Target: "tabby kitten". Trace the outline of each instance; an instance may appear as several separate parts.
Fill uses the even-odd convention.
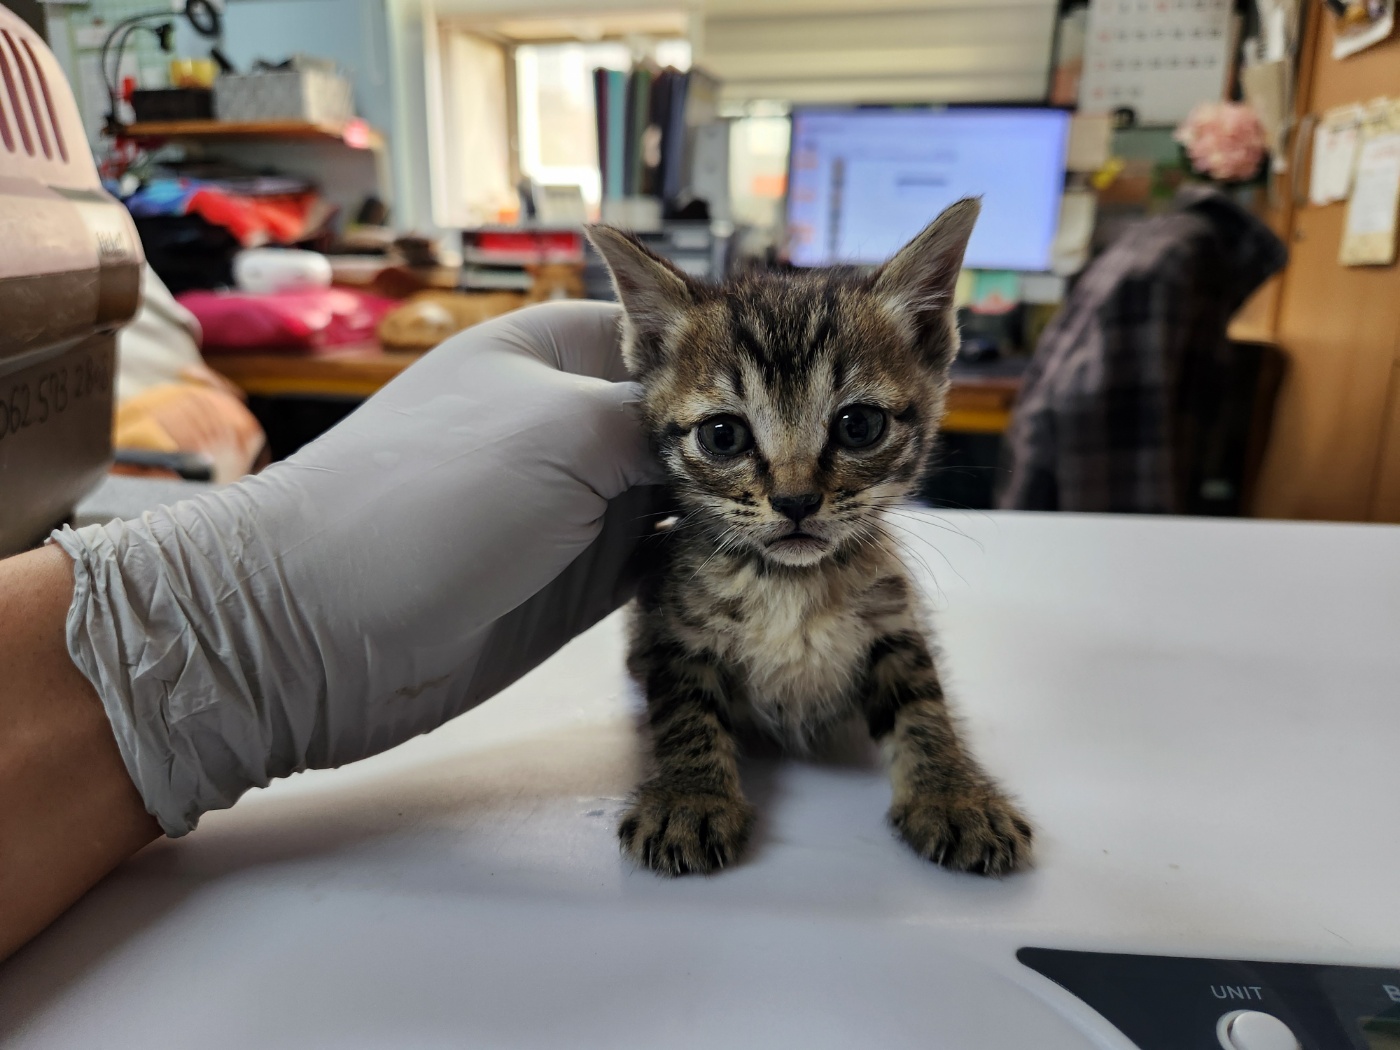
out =
[[[624,309],[623,350],[628,368],[643,386],[643,416],[678,500],[680,518],[659,544],[660,567],[643,583],[634,618],[628,667],[646,692],[655,773],[640,786],[618,830],[624,852],[660,874],[708,873],[738,858],[750,834],[754,811],[741,792],[735,733],[755,730],[799,750],[853,716],[861,716],[886,755],[894,791],[888,819],[917,854],[951,869],[998,876],[1028,863],[1033,833],[1027,821],[961,742],[944,698],[917,601],[881,512],[916,489],[942,416],[949,369],[958,345],[952,302],[954,286],[980,204],[971,198],[954,204],[872,276],[837,270],[748,276],[717,287],[692,280],[618,230],[594,226],[589,236],[608,264]]]

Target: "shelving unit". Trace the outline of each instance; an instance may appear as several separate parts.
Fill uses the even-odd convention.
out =
[[[218,140],[242,138],[271,138],[337,142],[354,149],[381,149],[384,144],[382,134],[359,121],[341,125],[294,121],[235,122],[212,120],[135,122],[124,129],[124,137],[138,139],[174,138],[187,139]]]
[[[239,122],[201,119],[133,123],[122,130],[123,139],[151,144],[178,141],[195,157],[233,162],[255,170],[273,170],[310,181],[320,187],[322,195],[340,209],[342,216],[353,216],[369,194],[393,205],[387,145],[381,133],[360,119],[341,124],[291,120]]]

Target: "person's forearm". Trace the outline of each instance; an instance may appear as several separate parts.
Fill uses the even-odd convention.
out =
[[[161,829],[147,812],[124,766],[101,701],[68,656],[64,624],[73,589],[73,565],[63,551],[49,547],[0,562],[0,959],[4,959],[58,916],[117,865],[158,836]]]

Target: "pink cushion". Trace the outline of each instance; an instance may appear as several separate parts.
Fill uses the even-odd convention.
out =
[[[272,352],[304,353],[375,344],[375,331],[380,320],[395,302],[356,291],[333,287],[329,288],[257,295],[238,292],[189,292],[178,297],[179,302],[194,314],[203,329],[203,350],[209,353]]]

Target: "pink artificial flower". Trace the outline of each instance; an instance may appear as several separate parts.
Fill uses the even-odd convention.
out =
[[[1267,150],[1267,134],[1255,111],[1248,104],[1215,102],[1198,104],[1174,134],[1175,139],[1184,146],[1195,170],[1213,179],[1224,182],[1248,181],[1260,172]]]

